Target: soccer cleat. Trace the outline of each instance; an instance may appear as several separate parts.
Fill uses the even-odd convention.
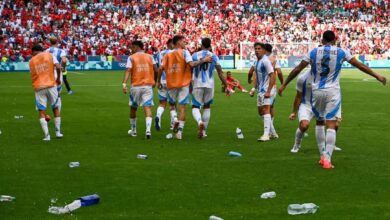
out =
[[[268,135],[262,135],[259,139],[258,137],[258,141],[263,142],[269,141],[270,140],[270,136]]]
[[[61,132],[56,132],[56,138],[59,139],[63,138],[63,134],[59,133]]]
[[[155,117],[155,127],[157,131],[160,131],[161,129],[160,119],[157,117]]]
[[[131,130],[128,131],[128,135],[134,137],[138,136],[137,135],[137,134],[136,130],[129,129]]]
[[[278,139],[279,137],[277,133],[273,133],[275,134],[270,134],[270,139]]]
[[[323,162],[323,168],[326,169],[330,169],[334,168],[334,167],[328,159],[324,159]]]
[[[152,132],[148,131],[146,133],[146,139],[149,139],[147,140],[151,139],[151,133]]]
[[[175,138],[178,140],[182,140],[182,134],[183,133],[179,132],[175,134]]]
[[[72,95],[73,93],[73,91],[71,89],[68,93],[68,95]]]
[[[50,135],[48,135],[44,137],[43,140],[44,141],[50,141],[51,140]]]
[[[203,122],[200,122],[198,128],[198,138],[201,138],[199,139],[203,138],[204,131],[205,127]]]
[[[173,133],[178,133],[179,129],[179,123],[176,119],[173,124]]]
[[[321,155],[319,163],[321,165],[323,165],[325,160],[325,156],[323,155]]]
[[[203,138],[206,138],[207,136],[206,130],[204,130],[203,133]]]
[[[253,97],[255,94],[255,90],[256,92],[255,88],[252,88],[249,93],[250,97]]]
[[[244,93],[248,93],[248,91],[244,89],[241,91]]]
[[[299,151],[300,147],[301,146],[294,145],[292,149],[289,151],[292,153],[297,153]]]

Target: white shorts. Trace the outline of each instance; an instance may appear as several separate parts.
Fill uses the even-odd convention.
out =
[[[168,100],[170,104],[176,104],[177,101],[180,105],[184,105],[188,103],[189,103],[189,86],[185,86],[185,87],[174,89],[169,89],[168,92]]]
[[[338,120],[338,118],[341,118],[341,93],[340,89],[329,88],[329,89],[314,90],[312,93],[312,110],[318,121],[333,120]]]
[[[52,87],[39,90],[35,92],[36,106],[38,110],[46,110],[47,102],[49,102],[52,108],[53,109],[58,107],[59,103],[59,99],[58,95],[57,88],[56,86]]]
[[[166,101],[168,98],[168,90],[166,86],[167,85],[162,84],[162,88],[160,89],[158,89],[158,94],[160,102],[161,101]]]
[[[214,93],[214,88],[207,88],[203,87],[201,88],[194,88],[192,92],[192,105],[198,107],[205,105],[207,106],[213,103]]]
[[[270,97],[268,98],[264,98],[265,93],[258,93],[257,100],[257,106],[260,107],[268,105],[273,105],[276,97],[276,90],[274,87],[271,91]]]
[[[312,111],[312,106],[308,104],[300,104],[298,112],[298,116],[299,122],[304,121],[302,120],[306,120],[310,122],[314,115]]]
[[[152,106],[154,105],[153,100],[153,90],[151,86],[143,86],[139,87],[131,87],[130,89],[130,93],[129,106],[136,108],[139,106],[143,106],[147,107]]]

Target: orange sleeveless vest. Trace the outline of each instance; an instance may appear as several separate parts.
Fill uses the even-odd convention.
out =
[[[38,90],[51,87],[56,86],[56,83],[54,75],[54,66],[52,54],[46,52],[42,52],[32,58],[29,63],[30,70],[32,81],[32,85],[34,89],[34,90]]]
[[[131,85],[134,86],[140,86],[149,85],[153,86],[155,83],[153,65],[153,59],[149,54],[143,53],[136,53],[132,55],[131,56],[132,67],[131,78]]]
[[[191,68],[186,62],[184,57],[184,53],[182,49],[180,49],[167,53],[164,57],[163,65],[166,73],[166,77],[167,85],[168,89],[182,88],[190,84],[192,76]]]

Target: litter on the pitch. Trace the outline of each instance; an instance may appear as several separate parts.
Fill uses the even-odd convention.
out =
[[[276,192],[272,191],[270,192],[266,192],[261,194],[260,196],[262,199],[266,199],[275,198],[276,196]]]
[[[228,154],[229,156],[234,157],[240,157],[243,155],[241,153],[233,151],[230,151]]]
[[[148,156],[144,154],[137,154],[137,159],[144,159],[142,160],[148,159]]]
[[[23,119],[25,117],[22,115],[15,115],[14,118],[17,119]]]
[[[70,169],[71,168],[79,167],[80,166],[80,162],[70,162],[69,165]]]
[[[0,195],[0,202],[10,202],[15,200],[16,198],[12,196],[6,195]]]
[[[212,214],[209,218],[209,220],[223,220],[223,218],[213,215]]]
[[[304,137],[308,137],[309,135],[306,131],[304,134]]]
[[[290,204],[288,207],[288,214],[293,215],[308,214],[312,214],[316,213],[319,208],[320,207],[313,203],[305,203],[303,204]]]
[[[58,215],[70,213],[79,208],[83,206],[88,206],[92,205],[97,204],[99,203],[100,197],[96,194],[92,194],[94,195],[90,195],[82,197],[63,207],[50,206],[48,210],[49,213]]]
[[[240,128],[236,128],[236,134],[238,139],[244,139],[244,136],[241,129]]]
[[[169,133],[166,135],[166,139],[172,139],[173,138],[173,134],[171,133]]]
[[[342,151],[342,149],[336,146],[335,146],[334,150],[337,151]]]

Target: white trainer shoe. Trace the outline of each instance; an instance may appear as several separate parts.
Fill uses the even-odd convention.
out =
[[[182,140],[182,134],[183,133],[179,132],[175,134],[175,138],[178,140]]]
[[[270,139],[278,139],[279,137],[277,133],[273,133],[275,134],[270,134]]]
[[[292,149],[289,151],[292,153],[297,153],[299,151],[300,147],[301,146],[294,145]]]
[[[128,135],[134,137],[138,136],[137,135],[137,134],[136,130],[134,130],[130,129],[129,131],[128,129]]]
[[[63,138],[63,134],[59,133],[61,132],[56,132],[56,138],[59,139]]]
[[[270,136],[268,135],[262,135],[259,139],[258,137],[258,141],[263,142],[269,141],[270,140]]]
[[[43,140],[44,141],[50,141],[51,140],[50,135],[48,135],[44,137]]]

